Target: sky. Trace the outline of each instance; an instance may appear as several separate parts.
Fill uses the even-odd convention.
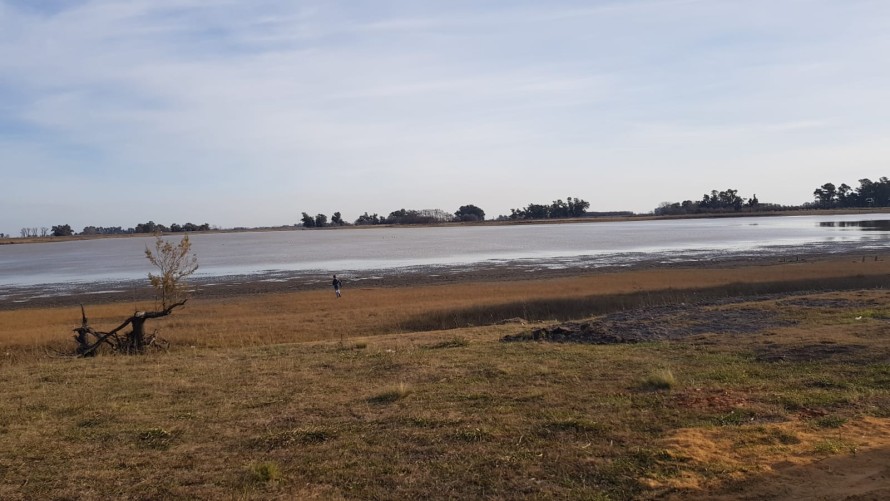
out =
[[[667,201],[697,200],[710,191],[731,188],[765,202],[796,205],[813,200],[813,190],[827,182],[858,186],[858,179],[890,175],[890,3],[885,0],[571,0],[528,1],[308,0],[0,0],[0,232],[17,236],[22,228],[70,224],[76,232],[88,225],[134,227],[140,222],[209,224],[224,228],[296,224],[302,213],[340,213],[349,222],[366,212],[384,215],[401,208],[457,210],[461,205],[476,204],[491,218],[534,203],[548,203],[571,196],[590,201],[590,210],[648,212]]]

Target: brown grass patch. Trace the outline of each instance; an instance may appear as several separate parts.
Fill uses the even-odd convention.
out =
[[[737,335],[703,331],[677,340],[622,345],[500,343],[500,338],[529,328],[517,323],[438,331],[402,332],[406,324],[424,313],[530,300],[631,293],[640,285],[713,287],[715,278],[700,270],[652,270],[563,280],[353,291],[338,301],[326,292],[254,296],[194,302],[156,327],[176,345],[172,350],[139,357],[103,356],[90,360],[51,359],[41,354],[44,345],[64,345],[80,309],[22,310],[0,313],[3,355],[0,367],[0,499],[127,498],[273,499],[278,498],[444,499],[513,498],[560,499],[734,496],[741,492],[793,498],[824,476],[850,492],[880,493],[885,488],[890,409],[890,295],[884,289],[760,297],[707,311],[763,312],[765,319],[793,318],[795,323],[767,322]],[[774,283],[779,270],[826,274],[857,269],[851,265],[753,267],[744,271],[753,282]],[[132,305],[102,305],[87,308],[93,325],[114,324],[132,311]],[[658,369],[670,367],[677,380],[669,391],[648,391],[640,385]],[[773,357],[777,353],[806,354],[806,346],[869,346],[814,360],[806,356]],[[694,326],[694,320],[679,310],[656,318],[660,324]],[[719,277],[736,281],[739,270],[714,270]]]
[[[197,296],[170,317],[146,324],[149,331],[156,329],[162,337],[180,346],[225,347],[312,341],[394,333],[449,329],[492,324],[516,317],[534,321],[556,321],[582,318],[623,309],[753,294],[783,293],[790,291],[873,287],[882,284],[890,269],[890,261],[861,263],[848,259],[709,269],[657,269],[585,275],[572,278],[427,286],[392,289],[355,289],[337,301],[327,290],[281,294],[251,295],[209,300]],[[11,350],[40,351],[47,345],[61,347],[70,344],[72,329],[80,324],[80,305],[72,304],[70,308],[0,310],[0,349]],[[152,309],[152,303],[87,305],[87,314],[92,325],[99,329],[114,327],[136,310]]]

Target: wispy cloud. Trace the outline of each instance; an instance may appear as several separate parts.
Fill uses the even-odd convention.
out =
[[[290,223],[300,211],[384,212],[415,203],[442,205],[477,203],[493,214],[533,201],[575,195],[592,199],[595,209],[647,210],[666,198],[689,197],[687,184],[707,168],[708,178],[730,186],[753,171],[722,168],[714,159],[732,157],[732,166],[801,158],[787,168],[805,169],[807,146],[847,151],[863,137],[888,133],[890,70],[882,61],[890,46],[890,7],[879,2],[808,0],[781,3],[674,0],[477,4],[392,1],[370,4],[321,2],[207,2],[195,0],[92,1],[32,3],[0,2],[0,144],[4,185],[33,182],[35,172],[85,186],[102,186],[109,202],[125,210],[86,215],[74,204],[61,214],[46,212],[42,192],[20,196],[0,214],[0,232],[70,217],[70,224],[128,225],[142,220],[203,219],[223,226]],[[804,190],[789,185],[773,192],[777,202],[799,203],[832,172],[822,170],[803,175]],[[133,204],[126,186],[148,185],[183,205]],[[666,195],[655,199],[643,189],[624,193],[601,189],[602,184],[632,185],[650,177]],[[862,162],[863,176],[875,176],[876,162]],[[765,168],[758,184],[775,185]],[[665,165],[674,169],[670,180],[661,180]],[[233,198],[244,202],[238,211],[230,208]]]

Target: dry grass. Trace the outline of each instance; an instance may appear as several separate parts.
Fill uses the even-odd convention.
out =
[[[532,321],[550,321],[584,317],[641,305],[670,304],[707,298],[805,290],[862,288],[882,285],[890,271],[890,261],[862,262],[850,258],[821,261],[709,269],[656,269],[584,275],[574,278],[427,286],[408,288],[346,289],[342,300],[336,300],[327,290],[203,300],[199,292],[187,306],[165,319],[147,324],[148,329],[158,329],[161,336],[177,344],[201,347],[254,346],[268,344],[312,341],[404,332],[428,331],[489,324],[516,317]],[[0,349],[16,351],[41,351],[44,346],[64,347],[70,344],[71,330],[80,324],[80,309],[76,303],[69,308],[0,311]],[[87,313],[92,325],[100,329],[115,327],[135,310],[153,309],[151,302],[87,305]]]
[[[405,327],[427,313],[449,311],[456,316],[481,306],[620,294],[741,282],[771,284],[783,275],[790,279],[837,279],[858,274],[855,263],[829,263],[721,270],[655,270],[540,282],[517,282],[400,289],[348,290],[340,302],[324,292],[195,301],[157,326],[176,344],[171,351],[139,357],[105,356],[84,361],[43,357],[42,346],[58,343],[79,320],[79,309],[0,311],[0,336],[7,356],[0,357],[0,499],[109,498],[292,499],[296,498],[623,499],[704,493],[729,496],[770,484],[771,475],[793,489],[794,479],[781,478],[777,463],[792,463],[799,481],[825,460],[887,459],[890,443],[890,295],[881,290],[774,297],[724,307],[768,312],[794,321],[735,336],[699,335],[677,342],[602,346],[499,342],[501,337],[528,328],[519,324],[489,325],[445,331],[413,332]],[[89,306],[92,323],[113,325],[132,311],[132,305]],[[675,376],[669,391],[650,391],[639,384],[666,366]],[[844,463],[833,463],[832,483],[841,488]]]

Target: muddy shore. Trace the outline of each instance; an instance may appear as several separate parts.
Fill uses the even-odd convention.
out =
[[[338,272],[345,290],[460,284],[479,282],[502,282],[565,278],[644,269],[692,269],[731,268],[756,265],[763,266],[810,262],[840,258],[863,262],[885,259],[873,249],[852,250],[847,247],[820,247],[814,248],[785,248],[754,254],[729,253],[705,256],[681,255],[641,255],[608,263],[592,263],[581,260],[558,261],[534,260],[503,261],[461,266],[429,266],[389,269]],[[55,284],[15,287],[0,290],[0,310],[7,310],[151,300],[153,292],[146,279],[137,281]],[[193,299],[213,299],[326,289],[330,287],[331,278],[326,272],[272,272],[248,275],[201,277],[190,281]]]

